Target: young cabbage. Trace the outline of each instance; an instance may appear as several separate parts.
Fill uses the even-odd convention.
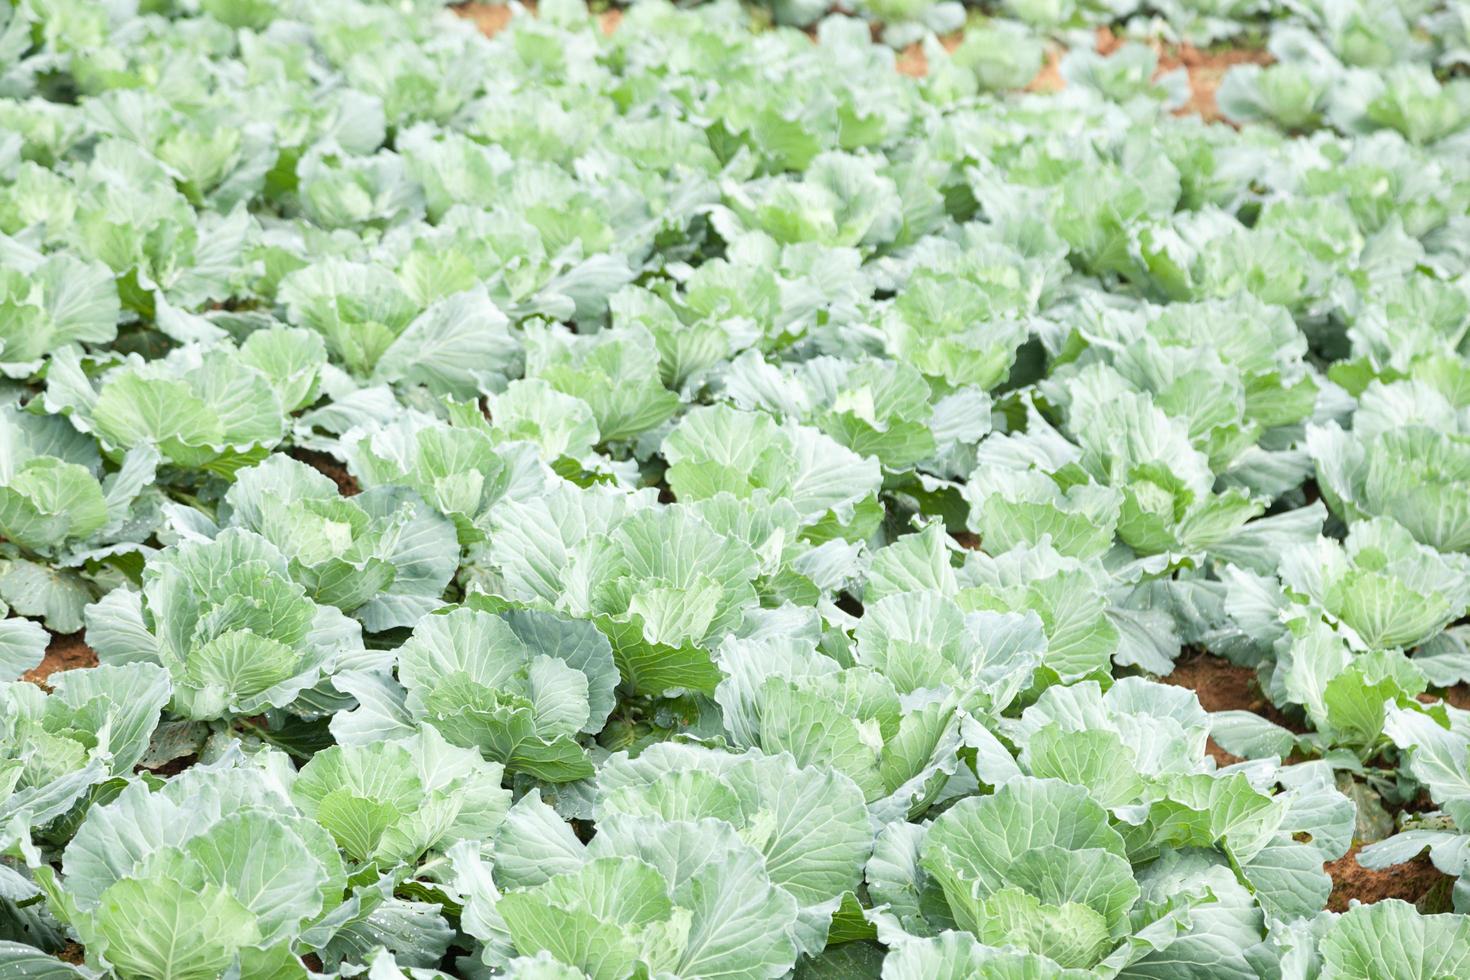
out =
[[[142,592],[119,588],[87,608],[88,641],[104,664],[147,662],[163,665],[173,682],[172,711],[195,720],[253,716],[269,708],[288,708],[339,669],[366,666],[384,659],[363,650],[360,626],[333,606],[317,604],[291,576],[288,559],[266,539],[245,529],[231,528],[211,540],[182,542],[152,555],[144,568]]]

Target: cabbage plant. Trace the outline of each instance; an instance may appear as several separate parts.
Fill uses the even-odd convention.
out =
[[[88,641],[104,664],[155,663],[165,667],[173,684],[172,711],[197,721],[250,716],[299,703],[307,693],[321,686],[335,670],[382,661],[362,648],[361,627],[333,606],[318,604],[291,575],[288,558],[265,538],[242,528],[231,528],[211,540],[185,542],[156,553],[144,566],[142,591],[118,588],[87,608]]]
[[[413,490],[388,484],[352,497],[341,497],[332,479],[285,455],[274,455],[238,473],[224,500],[227,517],[222,526],[246,529],[271,543],[287,561],[290,577],[302,585],[314,602],[335,607],[358,618],[369,632],[414,625],[422,616],[438,607],[455,568],[458,543],[453,524],[426,505]],[[210,538],[217,536],[221,529],[196,512],[175,510],[185,537]]]
[[[1333,423],[1309,430],[1309,443],[1323,491],[1335,512],[1350,522],[1373,517],[1391,518],[1425,544],[1447,552],[1470,551],[1470,502],[1466,502],[1470,481],[1470,432],[1454,405],[1432,386],[1418,381],[1403,381],[1386,385],[1373,381],[1364,392],[1350,432]]]
[[[112,366],[103,362],[99,378],[91,378],[82,359],[62,349],[53,360],[44,401],[48,411],[66,415],[79,431],[95,435],[104,454],[114,458],[141,445],[155,445],[165,461],[184,470],[202,470],[228,477],[241,467],[259,461],[286,438],[289,414],[314,399],[314,380],[325,359],[320,343],[302,330],[268,330],[251,334],[236,350],[225,346],[183,345],[161,360],[149,362],[136,355]]]
[[[618,674],[609,642],[593,625],[537,611],[508,611],[502,614],[466,606],[443,614],[425,616],[395,655],[397,682],[373,699],[360,692],[372,678],[349,679],[342,685],[359,696],[360,708],[340,717],[339,738],[370,731],[375,737],[408,737],[422,725],[431,726],[451,744],[479,750],[486,758],[551,783],[587,778],[594,771],[579,736],[600,731],[613,707]]]

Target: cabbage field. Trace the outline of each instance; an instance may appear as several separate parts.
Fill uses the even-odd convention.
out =
[[[1082,980],[1462,980],[1470,977],[1470,2],[1457,0],[874,0],[586,7],[581,0],[447,8],[438,0],[0,0],[0,980],[481,980]]]

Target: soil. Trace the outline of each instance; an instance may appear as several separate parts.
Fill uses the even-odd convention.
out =
[[[1421,911],[1430,912],[1442,911],[1452,879],[1435,869],[1425,854],[1405,863],[1376,871],[1361,867],[1355,858],[1362,845],[1354,845],[1343,857],[1324,866],[1333,881],[1333,888],[1326,907],[1333,912],[1345,912],[1351,900],[1370,903],[1392,898],[1402,900],[1420,906]]]
[[[951,537],[963,548],[969,550],[979,550],[981,547],[981,540],[978,535],[970,532],[963,531],[961,532],[952,532]]]
[[[1216,93],[1227,71],[1233,66],[1243,64],[1269,65],[1274,59],[1264,50],[1245,48],[1202,50],[1188,43],[1173,45],[1155,39],[1148,42],[1158,56],[1158,64],[1155,77],[1182,68],[1186,71],[1190,92],[1188,101],[1174,111],[1175,116],[1196,115],[1208,121],[1224,121],[1216,101]],[[1047,93],[1060,91],[1067,85],[1059,70],[1059,62],[1067,50],[1052,42],[1047,48],[1046,60],[1038,74],[1024,89],[1029,92]],[[1126,43],[1126,39],[1118,37],[1107,26],[1097,30],[1095,50],[1104,55],[1111,55]]]
[[[53,634],[41,664],[21,676],[21,680],[36,684],[49,689],[48,680],[53,673],[73,669],[95,667],[99,662],[95,652],[86,644],[84,631],[68,635]]]
[[[898,55],[895,66],[900,73],[916,78],[922,78],[928,74],[928,62],[922,44],[915,42],[904,49]],[[947,52],[953,52],[963,40],[963,32],[954,32],[940,38],[940,42]]]
[[[1443,690],[1439,695],[1446,702],[1452,706],[1464,710],[1470,710],[1470,685],[1462,683]]]
[[[1261,690],[1255,671],[1207,653],[1185,652],[1176,663],[1172,673],[1158,679],[1162,682],[1193,689],[1205,711],[1249,710],[1300,735],[1306,730],[1274,706]]]
[[[1197,653],[1184,653],[1176,663],[1172,673],[1159,679],[1166,683],[1191,688],[1196,692],[1203,707],[1208,711],[1234,710],[1239,709],[1257,711],[1267,703],[1260,689],[1254,672],[1209,654]]]
[[[152,766],[137,765],[134,772],[146,771],[156,776],[163,777],[171,777],[179,774],[196,764],[199,758],[195,755],[189,755],[174,759],[160,765]]]
[[[1167,46],[1152,42],[1160,56],[1158,70],[1161,74],[1183,66],[1187,73],[1191,94],[1186,104],[1175,111],[1176,115],[1196,114],[1207,121],[1223,121],[1216,100],[1216,93],[1230,67],[1243,64],[1270,65],[1274,60],[1268,52],[1258,49],[1230,49],[1211,51],[1203,51],[1187,43],[1174,46]]]
[[[1234,48],[1215,50],[1202,50],[1188,43],[1170,44],[1154,39],[1146,43],[1159,55],[1155,77],[1182,67],[1186,70],[1190,91],[1190,99],[1173,113],[1178,116],[1197,115],[1207,121],[1224,121],[1216,101],[1216,93],[1227,71],[1235,65],[1246,64],[1269,65],[1274,60],[1267,51],[1250,48]],[[1026,87],[1027,91],[1044,93],[1062,90],[1066,84],[1059,71],[1059,63],[1066,50],[1054,44],[1048,46],[1046,61],[1037,76]],[[1111,55],[1129,40],[1116,36],[1109,27],[1100,27],[1096,33],[1095,50],[1104,55]]]
[[[357,481],[339,461],[326,453],[295,447],[288,452],[291,457],[312,467],[333,481],[342,495],[350,497],[360,493],[361,489]]]
[[[1182,67],[1186,70],[1191,94],[1187,103],[1174,111],[1176,115],[1197,115],[1208,121],[1223,121],[1216,100],[1216,92],[1229,68],[1241,64],[1271,64],[1273,58],[1264,50],[1249,48],[1202,50],[1188,43],[1168,44],[1156,39],[1148,42],[1159,56],[1156,76]],[[457,15],[473,22],[485,36],[493,37],[507,26],[514,15],[508,5],[482,2],[466,2],[451,7]],[[1048,42],[1043,67],[1023,90],[1034,93],[1050,93],[1062,90],[1066,84],[1059,71],[1059,63],[1066,50],[1054,42]],[[895,69],[908,77],[921,78],[928,74],[928,61],[921,44],[915,42],[897,54]],[[1095,49],[1105,55],[1111,54],[1127,41],[1103,26],[1097,30]],[[622,10],[614,8],[597,15],[602,34],[610,35],[616,31],[623,17]],[[957,31],[939,39],[947,52],[955,50],[963,39],[963,31]],[[527,13],[535,15],[535,4],[530,0],[522,0]],[[876,23],[873,27],[875,38],[882,30]],[[815,32],[809,28],[808,33],[815,41]]]
[[[73,942],[68,942],[56,955],[61,961],[75,965],[81,965],[85,963],[85,953],[84,949],[80,944]]]
[[[1066,53],[1066,49],[1054,41],[1048,41],[1045,46],[1045,54],[1043,64],[1037,75],[1024,87],[1024,91],[1039,94],[1047,94],[1061,91],[1067,84],[1061,75],[1059,66],[1062,56]]]
[[[473,2],[456,5],[451,8],[455,14],[462,18],[472,21],[479,30],[488,37],[493,37],[507,26],[513,15],[509,5],[501,4]]]
[[[1205,711],[1249,710],[1299,735],[1305,731],[1301,725],[1284,714],[1269,701],[1261,690],[1254,670],[1236,665],[1210,654],[1185,652],[1176,663],[1174,671],[1170,675],[1158,678],[1161,682],[1190,689],[1196,694]],[[1219,766],[1233,765],[1244,760],[1227,752],[1211,739],[1207,743],[1206,750]]]

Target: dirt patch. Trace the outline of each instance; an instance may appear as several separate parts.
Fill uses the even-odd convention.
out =
[[[1190,101],[1175,111],[1175,115],[1195,114],[1208,121],[1225,121],[1216,101],[1216,93],[1229,69],[1237,65],[1247,64],[1268,65],[1274,60],[1267,52],[1255,50],[1230,50],[1215,52],[1203,52],[1187,44],[1179,46],[1173,57],[1160,57],[1160,71],[1169,71],[1181,65],[1186,68],[1191,94]]]
[[[1191,95],[1185,105],[1175,110],[1175,115],[1198,115],[1209,122],[1222,120],[1216,100],[1216,93],[1227,71],[1234,66],[1244,64],[1270,65],[1275,60],[1267,51],[1260,49],[1238,48],[1202,50],[1186,42],[1174,46],[1155,39],[1147,42],[1159,57],[1156,76],[1181,68],[1186,69]],[[1112,54],[1126,43],[1127,39],[1118,37],[1107,27],[1098,28],[1096,50],[1105,55]]]
[[[493,37],[505,28],[515,16],[507,4],[471,2],[454,5],[451,9],[456,15],[473,23],[481,33],[488,37]],[[624,13],[621,8],[610,8],[597,15],[597,23],[604,36],[611,36],[620,26]],[[536,4],[530,0],[522,0],[522,5],[531,16],[536,16]]]
[[[927,57],[921,43],[915,42],[902,50],[897,57],[895,67],[902,74],[915,78],[925,77],[928,71]],[[940,42],[946,52],[953,52],[963,40],[963,31],[957,31],[940,38]]]
[[[1270,705],[1260,689],[1255,671],[1235,665],[1221,658],[1205,653],[1184,653],[1178,660],[1172,673],[1160,679],[1165,683],[1190,688],[1197,694],[1201,704],[1207,711],[1248,710],[1259,713]]]
[[[1186,70],[1190,91],[1190,99],[1175,111],[1175,115],[1197,115],[1208,121],[1223,121],[1216,100],[1216,92],[1230,66],[1242,64],[1270,64],[1273,60],[1269,53],[1258,49],[1240,49],[1202,50],[1188,43],[1173,45],[1155,39],[1147,42],[1159,56],[1157,76],[1181,67]],[[450,7],[456,15],[470,21],[487,37],[493,37],[507,27],[514,15],[509,5],[469,1]],[[1060,60],[1067,50],[1054,42],[1047,42],[1045,59],[1039,73],[1024,87],[1024,91],[1041,94],[1061,91],[1067,85],[1059,70]],[[921,43],[913,43],[898,53],[894,67],[899,73],[915,79],[927,76],[929,64]],[[1103,26],[1096,33],[1095,50],[1105,55],[1112,54],[1127,41]],[[611,36],[621,24],[623,11],[614,7],[598,15],[597,24],[604,35]],[[954,51],[963,40],[963,31],[957,31],[939,39],[946,51]],[[535,4],[527,0],[522,4],[529,15],[536,15]],[[871,24],[875,39],[881,34],[881,24]],[[808,28],[806,32],[815,42],[815,28]]]
[[[1059,65],[1062,57],[1067,50],[1055,42],[1047,42],[1043,64],[1037,75],[1024,87],[1023,91],[1039,94],[1049,94],[1061,91],[1066,85],[1065,79],[1061,76]]]
[[[1244,64],[1270,65],[1274,60],[1264,49],[1234,48],[1205,51],[1187,43],[1173,45],[1154,39],[1146,42],[1159,57],[1155,77],[1182,68],[1186,71],[1190,92],[1188,102],[1173,111],[1177,116],[1196,115],[1208,121],[1225,121],[1218,108],[1216,93],[1227,71],[1234,66]],[[1059,71],[1059,63],[1066,49],[1049,44],[1045,61],[1040,72],[1024,89],[1030,92],[1044,93],[1060,91],[1066,84]],[[1109,27],[1101,27],[1096,32],[1095,51],[1106,56],[1113,54],[1129,40],[1114,34]]]
[[[349,497],[360,493],[361,489],[356,479],[348,471],[344,465],[328,454],[299,447],[293,447],[288,453],[291,457],[312,467],[333,481],[336,485],[340,494]]]
[[[971,532],[965,531],[954,532],[950,535],[958,545],[967,550],[980,550],[982,542],[979,536]]]
[[[1435,869],[1425,854],[1402,864],[1374,871],[1357,864],[1356,856],[1362,845],[1354,845],[1342,858],[1326,864],[1324,870],[1332,877],[1333,887],[1327,906],[1330,911],[1345,912],[1351,900],[1370,903],[1392,898],[1415,904],[1424,912],[1444,912],[1452,879]]]
[[[41,663],[36,667],[24,673],[20,679],[49,689],[48,679],[53,674],[61,671],[98,666],[99,662],[95,652],[86,644],[84,631],[68,635],[53,634]]]
[[[1439,695],[1445,702],[1456,708],[1464,710],[1470,710],[1470,685],[1464,684],[1458,684],[1442,691]]]
[[[171,777],[181,773],[198,762],[198,756],[192,754],[173,759],[159,765],[151,766],[137,765],[134,772],[146,771],[156,776],[163,777]]]
[[[80,944],[73,942],[68,942],[56,955],[61,961],[75,965],[83,965],[85,962],[85,953],[84,949]]]
[[[1174,671],[1167,676],[1158,678],[1162,682],[1191,689],[1197,696],[1202,707],[1209,712],[1236,710],[1251,711],[1297,734],[1302,734],[1307,730],[1271,703],[1261,690],[1255,671],[1207,653],[1185,652],[1176,663]]]
[[[475,2],[456,5],[451,8],[456,15],[472,22],[481,33],[488,37],[493,37],[507,26],[514,15],[509,5]]]

